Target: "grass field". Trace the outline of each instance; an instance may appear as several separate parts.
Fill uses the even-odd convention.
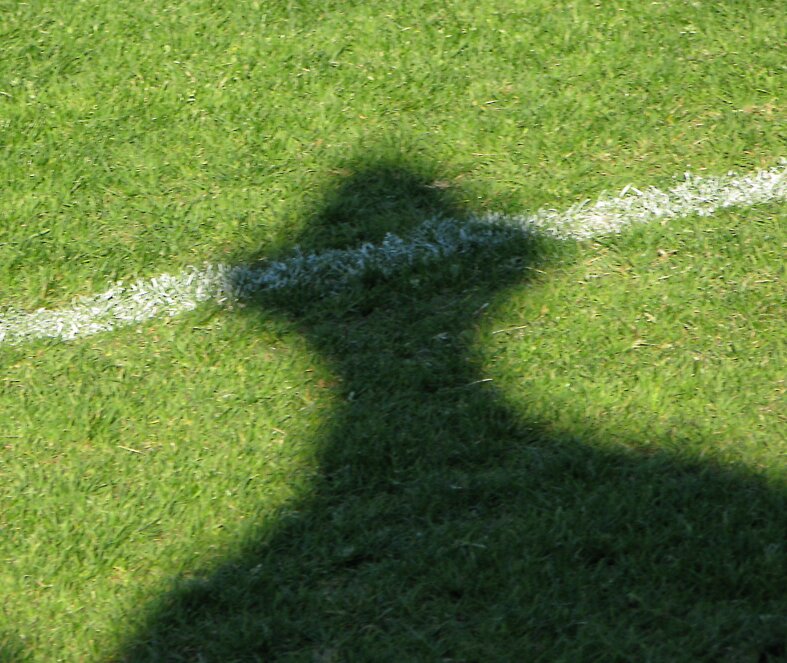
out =
[[[785,439],[785,201],[642,225],[619,234],[575,243],[528,235],[387,275],[372,271],[337,292],[302,285],[82,339],[0,344],[0,661],[467,661],[615,661],[764,663],[787,660],[787,443]],[[668,187],[685,171],[711,176],[774,167],[787,153],[787,7],[772,0],[696,1],[476,0],[206,2],[0,1],[0,310],[56,309],[110,285],[210,262],[255,266],[302,251],[350,248],[393,232],[405,237],[425,219],[561,209],[627,185]]]

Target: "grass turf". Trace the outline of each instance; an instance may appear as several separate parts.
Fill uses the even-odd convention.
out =
[[[502,253],[469,255],[451,265],[365,282],[326,302],[302,291],[263,299],[231,312],[213,308],[78,343],[0,347],[2,421],[0,548],[5,562],[0,655],[11,660],[778,660],[785,657],[785,506],[783,422],[783,204],[635,230],[619,238],[575,246],[521,240]],[[300,243],[307,248],[342,246],[412,225],[428,215],[560,206],[630,182],[662,185],[685,168],[713,173],[771,165],[785,147],[781,10],[778,3],[743,1],[732,4],[543,2],[462,5],[441,3],[185,3],[167,11],[153,3],[10,4],[4,10],[0,88],[4,194],[0,204],[0,277],[5,305],[55,306],[121,278],[169,270],[205,259],[250,262]]]

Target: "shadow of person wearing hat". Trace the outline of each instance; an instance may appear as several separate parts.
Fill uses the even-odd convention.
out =
[[[340,381],[341,398],[317,440],[320,471],[308,495],[260,539],[196,581],[186,581],[149,608],[149,620],[118,658],[129,661],[486,661],[775,660],[784,647],[785,555],[766,554],[767,546],[784,545],[786,497],[756,477],[707,464],[687,464],[667,453],[604,449],[593,430],[572,439],[550,432],[548,424],[520,417],[486,377],[474,347],[480,318],[512,289],[527,289],[527,275],[550,259],[549,244],[509,228],[503,242],[469,241],[463,249],[381,271],[373,267],[339,284],[307,280],[291,288],[261,292],[241,313],[267,320],[272,314],[286,318],[330,365]],[[388,232],[407,238],[428,218],[467,219],[458,197],[426,168],[372,161],[351,165],[296,240],[304,254],[383,242]],[[464,221],[467,231],[487,232],[478,221]]]

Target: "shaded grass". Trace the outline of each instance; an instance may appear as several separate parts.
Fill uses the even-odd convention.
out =
[[[379,659],[452,657],[462,660],[527,656],[536,659],[753,660],[782,645],[784,452],[780,434],[781,362],[778,215],[785,206],[770,207],[642,229],[599,247],[514,244],[506,253],[468,255],[463,261],[386,280],[373,278],[325,303],[296,292],[228,313],[213,309],[80,343],[5,348],[4,411],[10,413],[3,459],[5,556],[12,561],[3,590],[24,600],[3,606],[7,619],[38,659],[106,658],[113,649],[134,660],[242,660]],[[341,236],[353,244],[392,220],[391,199],[410,212],[399,219],[404,228],[419,215],[452,208],[451,197],[411,172],[356,166],[358,172],[330,197],[307,237],[315,246]],[[120,646],[135,631],[131,650]]]
[[[784,471],[778,463],[756,473],[739,461],[754,458],[745,444],[730,452],[722,422],[713,416],[713,431],[694,426],[658,390],[677,392],[689,412],[693,398],[683,393],[689,384],[706,407],[715,405],[703,378],[682,368],[656,378],[641,357],[612,366],[617,346],[648,353],[649,344],[628,344],[630,310],[624,297],[604,297],[606,338],[594,337],[582,320],[554,315],[560,339],[553,348],[549,332],[537,331],[538,352],[515,341],[496,348],[483,338],[479,312],[491,303],[496,318],[528,292],[524,309],[576,307],[575,283],[554,276],[573,268],[550,265],[555,247],[523,238],[506,250],[480,251],[428,270],[370,282],[329,302],[314,302],[306,293],[260,298],[264,321],[273,309],[285,313],[341,380],[341,397],[317,440],[318,468],[308,494],[272,527],[249,531],[240,551],[218,567],[181,580],[154,606],[150,621],[121,660],[467,660],[765,660],[784,648]],[[375,204],[385,218],[387,198],[373,184],[384,179],[404,197],[414,179],[373,170],[346,182],[308,235],[335,237],[375,224]],[[645,250],[634,250],[644,238],[633,236],[625,247],[634,271]],[[709,233],[701,231],[681,245],[687,253],[708,245]],[[549,380],[555,376],[580,383],[562,385],[558,406]],[[538,286],[527,281],[548,268],[553,277]],[[346,202],[340,223],[332,212],[337,200]],[[670,418],[668,427],[654,425],[652,413]],[[632,288],[625,270],[613,287]],[[764,376],[766,399],[777,374]],[[494,348],[485,363],[474,350]],[[707,283],[707,276],[695,268],[693,278]],[[639,288],[638,302],[647,301],[647,288]],[[610,398],[609,385],[622,384]],[[596,367],[596,355],[610,360]],[[361,199],[364,215],[354,216]],[[423,196],[424,182],[412,194]],[[761,265],[774,265],[773,253]]]

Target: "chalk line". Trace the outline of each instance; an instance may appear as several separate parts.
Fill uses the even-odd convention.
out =
[[[370,270],[390,274],[409,266],[432,263],[462,252],[512,241],[515,237],[541,235],[561,240],[583,240],[620,233],[629,226],[693,215],[708,216],[723,208],[744,207],[787,199],[787,160],[782,160],[779,166],[740,176],[732,173],[723,176],[705,177],[686,174],[682,182],[669,189],[625,187],[618,196],[602,195],[594,202],[584,201],[565,210],[545,209],[526,215],[489,214],[464,220],[446,219],[429,219],[404,238],[390,233],[378,244],[364,244],[356,248],[309,253],[296,252],[291,257],[256,268],[215,264],[187,268],[179,273],[138,280],[128,285],[120,281],[103,293],[77,298],[66,308],[57,310],[41,309],[30,312],[7,309],[0,316],[0,343],[16,344],[28,340],[48,338],[67,341],[162,317],[172,317],[195,308],[207,301],[226,303],[243,299],[262,289],[276,290],[293,287],[316,287],[336,291]]]

